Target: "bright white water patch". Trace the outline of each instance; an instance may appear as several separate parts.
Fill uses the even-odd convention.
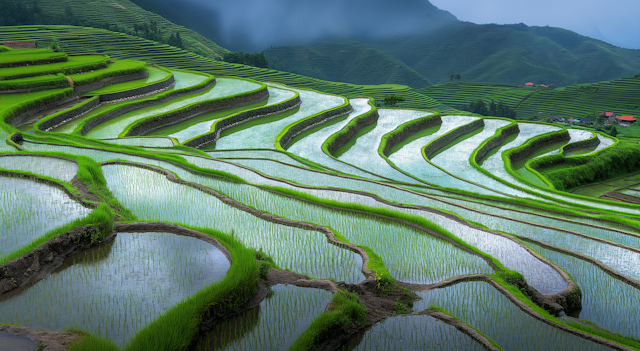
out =
[[[391,166],[386,161],[378,152],[378,148],[380,144],[382,136],[392,131],[402,124],[412,120],[430,115],[430,113],[413,110],[385,109],[379,109],[379,118],[375,128],[368,133],[358,138],[354,145],[346,152],[337,159],[351,164],[378,175],[399,181],[411,183],[418,183],[418,181],[402,173]]]
[[[175,138],[182,143],[183,142],[202,134],[210,132],[214,123],[224,117],[214,119],[198,123],[182,130],[169,135],[171,137]],[[288,90],[280,89],[272,87],[268,87],[269,97],[264,107],[278,104],[295,96],[295,92]]]
[[[275,149],[275,140],[278,134],[287,126],[295,122],[322,112],[336,108],[345,103],[345,99],[339,96],[323,94],[307,90],[297,89],[270,84],[270,86],[280,87],[292,90],[298,92],[302,102],[297,113],[273,122],[262,124],[241,130],[221,138],[216,143],[216,149],[220,150],[233,149],[248,149],[252,148],[263,149]]]
[[[140,119],[177,110],[194,103],[207,101],[248,92],[259,88],[260,85],[249,81],[236,79],[224,78],[218,78],[215,86],[207,91],[196,95],[189,95],[183,98],[179,98],[157,105],[133,111],[118,117],[116,119],[102,123],[89,131],[86,136],[90,138],[102,139],[117,138],[124,130],[129,125]]]
[[[381,178],[369,173],[363,171],[346,163],[341,162],[323,152],[322,146],[328,137],[340,130],[355,118],[365,113],[369,112],[372,108],[369,103],[369,99],[350,99],[349,101],[354,110],[347,118],[339,122],[326,127],[316,132],[309,135],[293,144],[287,151],[328,167],[345,173],[367,178],[372,178],[380,181]]]

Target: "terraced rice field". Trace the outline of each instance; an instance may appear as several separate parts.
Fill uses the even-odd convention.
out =
[[[85,332],[74,341],[73,350],[410,350],[640,350],[638,307],[640,300],[640,179],[634,173],[600,186],[608,196],[556,191],[544,177],[525,166],[537,157],[587,157],[594,160],[619,143],[598,133],[599,144],[572,148],[595,136],[592,132],[549,125],[415,109],[375,108],[370,95],[333,95],[262,76],[249,80],[231,76],[214,78],[195,72],[147,66],[150,78],[106,85],[87,94],[97,97],[117,91],[125,97],[89,108],[77,103],[60,113],[58,104],[68,103],[79,95],[70,87],[0,95],[0,323],[61,332],[71,328]],[[176,84],[143,96],[135,93],[167,77],[172,73]],[[33,133],[19,133],[14,121],[35,118]],[[58,125],[47,131],[36,126],[61,114]],[[62,30],[69,45],[77,28]],[[541,143],[551,132],[564,135],[559,139]],[[30,32],[24,28],[13,33],[17,38]]]

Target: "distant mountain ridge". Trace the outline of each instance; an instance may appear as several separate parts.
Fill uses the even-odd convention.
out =
[[[339,77],[335,73],[343,71],[340,60],[301,60],[301,52],[311,52],[316,57],[332,57],[340,54],[344,46],[344,40],[334,40],[311,46],[289,46],[273,48],[265,51],[268,59],[274,63],[274,68],[282,69],[319,78],[330,76],[332,80],[361,84],[367,81],[374,81],[385,74],[385,69],[377,69],[377,65],[364,59],[374,50],[379,53],[377,59],[383,58],[402,67],[405,74],[394,76],[400,80],[392,82],[416,87],[422,81],[416,77],[415,73],[436,84],[450,81],[452,74],[460,74],[463,81],[474,82],[486,82],[517,85],[526,82],[558,86],[604,81],[633,75],[640,72],[640,50],[623,49],[595,39],[588,38],[567,30],[551,27],[529,27],[525,25],[479,25],[466,22],[455,22],[434,30],[412,35],[361,42],[354,41],[349,55],[356,58],[351,63],[349,72]]]

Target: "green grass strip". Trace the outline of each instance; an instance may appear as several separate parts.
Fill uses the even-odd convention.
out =
[[[206,228],[191,227],[178,223],[172,223],[203,233],[219,241],[231,252],[232,262],[230,269],[222,280],[214,283],[200,290],[192,296],[177,304],[137,333],[124,349],[128,351],[171,350],[176,351],[187,350],[199,334],[202,321],[212,318],[222,318],[245,304],[257,293],[259,282],[259,265],[256,259],[256,251],[246,248],[243,244],[235,240],[231,235]],[[80,342],[70,345],[70,351],[115,351],[120,349],[109,341],[92,336],[85,336]]]
[[[333,309],[324,312],[313,321],[309,327],[295,342],[289,349],[291,351],[298,351],[315,350],[317,346],[329,340],[333,339],[337,335],[343,334],[349,329],[356,325],[362,325],[368,321],[367,309],[361,305],[358,295],[344,290],[340,290],[334,296],[331,303]]]
[[[322,145],[322,149],[325,154],[336,158],[349,149],[341,150],[342,152],[338,154],[338,150],[343,146],[353,140],[357,139],[359,131],[368,126],[375,126],[379,117],[377,108],[370,99],[369,104],[372,108],[370,111],[354,118],[339,131],[328,137]]]

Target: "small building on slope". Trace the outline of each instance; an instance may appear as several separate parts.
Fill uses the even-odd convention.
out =
[[[11,49],[36,49],[37,47],[36,41],[22,41],[18,42],[4,42],[4,46],[5,46]]]

